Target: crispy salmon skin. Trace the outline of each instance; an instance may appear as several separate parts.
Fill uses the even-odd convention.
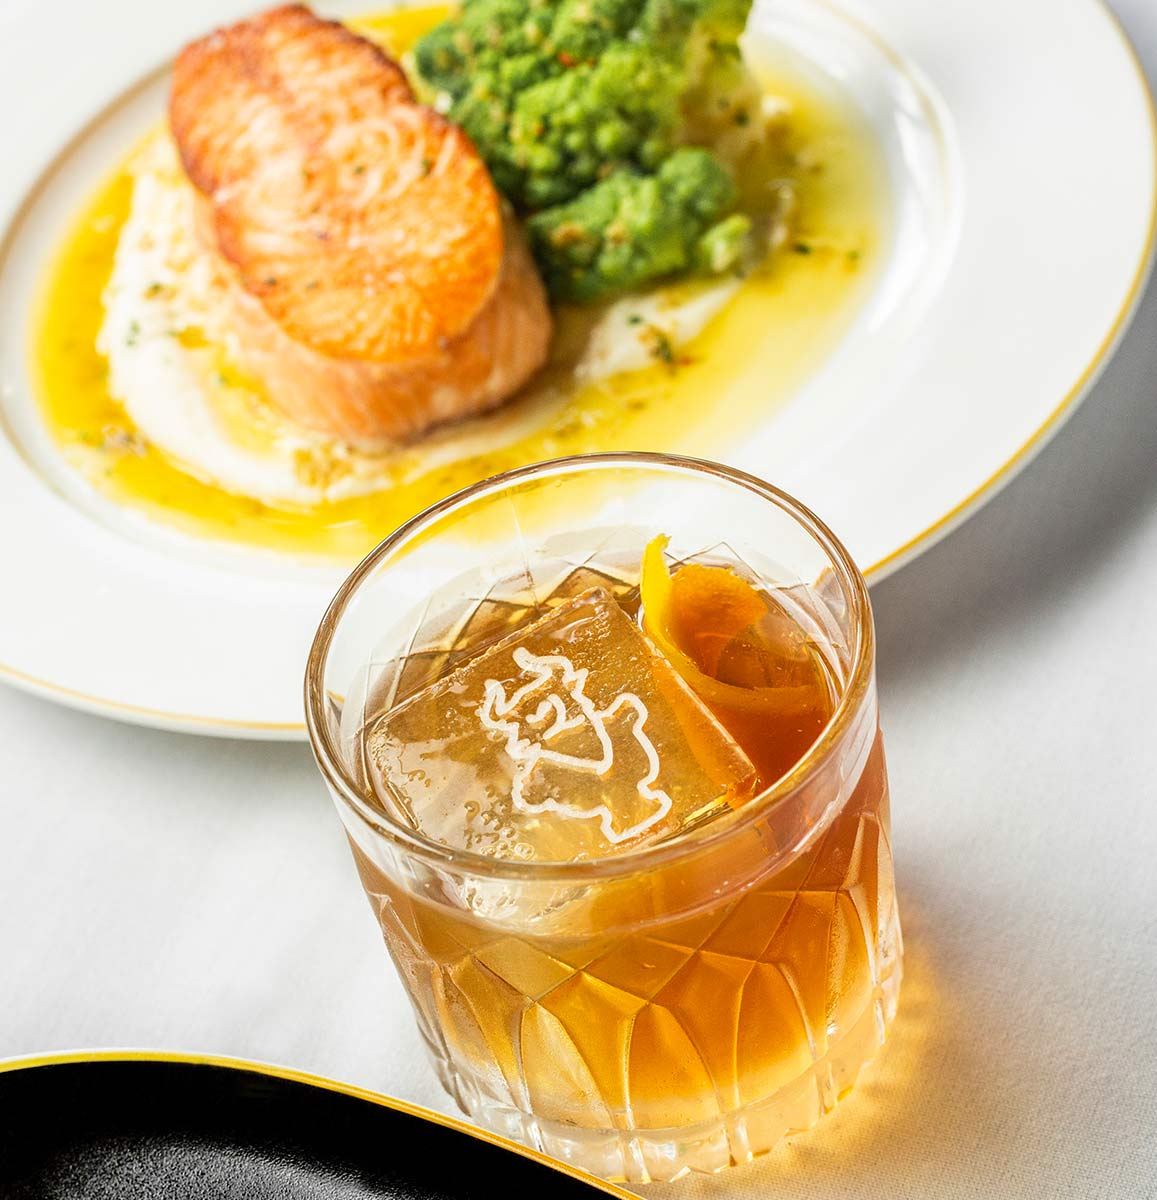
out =
[[[302,423],[359,441],[414,437],[435,423],[483,410],[509,395],[543,362],[550,338],[550,318],[540,282],[478,154],[465,133],[431,109],[416,103],[403,71],[374,44],[298,5],[278,7],[188,45],[175,64],[169,110],[170,127],[188,178],[201,197],[202,231],[209,250],[225,260],[238,289],[243,328],[272,399]],[[502,350],[509,360],[479,363],[479,355]],[[517,336],[500,328],[506,320],[518,322]],[[278,328],[261,329],[263,314]]]

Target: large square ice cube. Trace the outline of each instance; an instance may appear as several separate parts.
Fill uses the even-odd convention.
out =
[[[568,861],[599,856],[671,836],[750,794],[756,775],[750,760],[606,591],[591,588],[458,667],[371,723],[366,742],[369,764],[382,800],[426,835],[446,845],[500,857],[542,861]]]

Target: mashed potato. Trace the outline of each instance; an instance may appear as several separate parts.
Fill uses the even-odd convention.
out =
[[[370,493],[413,478],[437,466],[515,442],[552,417],[566,397],[557,386],[531,386],[522,397],[492,415],[441,429],[420,443],[386,452],[370,453],[290,424],[263,394],[261,387],[237,370],[236,334],[223,323],[221,295],[227,285],[210,256],[201,251],[194,233],[194,198],[167,134],[158,131],[132,160],[133,192],[130,213],[119,238],[113,270],[104,295],[105,314],[97,346],[108,361],[108,387],[142,435],[191,474],[228,491],[266,501],[306,506]],[[692,340],[740,286],[730,280],[705,287],[664,289],[618,301],[583,328],[577,343],[560,350],[577,382],[591,383],[650,365],[657,356]]]

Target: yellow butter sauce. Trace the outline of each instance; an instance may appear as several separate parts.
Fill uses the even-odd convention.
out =
[[[449,493],[496,472],[561,455],[612,449],[645,449],[719,456],[798,385],[844,330],[880,256],[887,200],[878,146],[854,110],[807,82],[776,76],[767,89],[787,104],[786,131],[767,169],[796,191],[796,216],[787,243],[749,276],[723,311],[670,361],[659,343],[654,365],[584,386],[556,371],[513,404],[541,407],[541,418],[513,436],[495,421],[494,447],[414,476],[412,471],[373,494],[302,508],[236,495],[189,473],[142,437],[108,390],[106,362],[95,346],[103,317],[102,295],[111,272],[120,229],[128,216],[133,179],[123,167],[91,198],[50,267],[35,328],[32,368],[46,421],[70,463],[106,496],[192,534],[301,555],[357,559],[406,518]],[[361,19],[357,27],[400,55],[447,11],[440,7],[407,10]],[[468,426],[475,437],[487,429],[485,418]]]

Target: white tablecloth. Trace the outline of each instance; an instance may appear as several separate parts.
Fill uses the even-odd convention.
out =
[[[1091,396],[1049,448],[1000,496],[946,541],[875,590],[881,695],[894,798],[894,840],[907,948],[905,988],[893,1039],[848,1102],[819,1127],[757,1164],[668,1189],[672,1194],[812,1198],[1029,1196],[1036,1198],[1157,1196],[1157,435],[1157,289],[1151,288],[1128,338]],[[89,1047],[143,1047],[212,1052],[283,1063],[449,1110],[431,1075],[326,794],[305,747],[194,739],[117,725],[0,688],[0,1056]],[[1152,0],[1120,0],[1118,8],[1153,76],[1157,76],[1157,9]]]

